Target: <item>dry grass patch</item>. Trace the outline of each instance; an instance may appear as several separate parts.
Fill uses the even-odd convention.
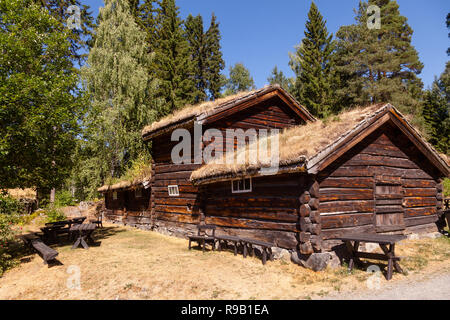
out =
[[[199,250],[188,250],[186,240],[165,236],[157,233],[110,225],[102,230],[98,230],[94,237],[100,244],[92,247],[88,250],[78,249],[72,251],[70,243],[55,248],[60,253],[58,258],[62,265],[55,265],[49,268],[43,264],[41,258],[34,254],[24,256],[19,266],[7,272],[0,280],[0,299],[311,299],[320,298],[330,293],[366,288],[365,280],[371,275],[364,270],[354,270],[350,275],[344,267],[317,273],[283,261],[268,262],[264,267],[259,259],[249,257],[245,259],[240,255],[234,256],[232,252],[209,252],[203,253]],[[450,241],[446,239],[408,241],[398,247],[399,255],[409,256],[401,265],[410,271],[408,277],[394,273],[394,281],[410,278],[414,272],[425,272],[438,270],[450,262]],[[67,273],[69,266],[79,266],[81,273],[81,290],[69,289],[66,284],[71,274]],[[413,259],[424,255],[428,262],[425,266]]]

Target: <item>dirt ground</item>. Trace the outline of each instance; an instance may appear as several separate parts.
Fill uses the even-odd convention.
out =
[[[405,279],[395,282],[392,284],[388,283],[382,286],[370,290],[355,292],[348,292],[340,294],[332,294],[324,299],[355,300],[450,300],[450,272],[447,271],[443,273],[424,275],[410,279]]]
[[[259,259],[251,257],[244,259],[242,255],[234,256],[231,251],[214,252],[208,251],[204,253],[197,249],[189,251],[186,240],[180,239],[142,230],[106,224],[104,228],[94,234],[95,244],[88,250],[81,249],[71,250],[71,242],[53,247],[59,252],[58,259],[60,263],[47,267],[40,257],[32,253],[23,256],[18,266],[6,272],[0,280],[0,299],[259,299],[313,299],[350,297],[357,292],[368,292],[373,284],[373,274],[363,270],[356,270],[349,274],[345,267],[316,273],[285,261],[269,261],[264,267]],[[394,274],[393,280],[387,282],[381,275],[376,283],[381,288],[392,285],[417,282],[425,275],[450,274],[450,239],[444,237],[438,239],[408,240],[399,245],[397,251],[400,256],[406,257],[401,263],[402,267],[407,270],[407,274]]]

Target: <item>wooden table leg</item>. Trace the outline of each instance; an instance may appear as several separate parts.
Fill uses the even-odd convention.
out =
[[[267,254],[266,249],[264,246],[262,249],[263,253],[262,251],[263,255],[262,256],[262,261],[263,265],[265,265],[267,260]]]
[[[236,257],[237,253],[237,242],[236,241],[232,242],[234,243],[234,254]]]
[[[85,240],[85,236],[83,236],[82,235],[81,240],[80,242],[84,249],[89,249],[89,247],[86,242]]]
[[[202,251],[205,252],[205,248],[206,244],[205,243],[205,239],[203,239],[202,242],[202,248],[203,246]]]
[[[243,257],[246,258],[247,256],[247,249],[248,251],[247,244],[245,243],[243,243]]]
[[[188,249],[191,250],[191,239],[189,239]]]
[[[392,266],[398,273],[403,273],[402,269],[397,261],[397,257],[395,255],[395,244],[391,244],[388,249],[387,245],[381,244],[380,245],[380,246],[383,251],[388,258],[387,280],[390,280],[392,277]],[[390,270],[391,268],[391,274],[389,277],[389,265],[391,265]]]
[[[77,239],[73,245],[71,249],[76,249],[79,245],[81,241],[80,237],[78,238]]]

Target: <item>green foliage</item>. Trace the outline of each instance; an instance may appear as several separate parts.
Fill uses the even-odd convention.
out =
[[[72,195],[72,193],[68,190],[61,190],[56,192],[54,205],[58,208],[60,207],[73,206],[77,204],[76,200],[75,199]]]
[[[206,72],[207,70],[207,54],[206,39],[203,28],[203,20],[201,15],[194,17],[190,14],[185,21],[186,36],[191,50],[191,57],[193,65],[194,83],[195,81],[194,103],[198,103],[206,100],[207,94]]]
[[[337,40],[336,71],[340,86],[336,93],[345,103],[352,105],[364,105],[372,103],[389,102],[398,108],[404,113],[414,115],[416,123],[420,123],[420,103],[422,83],[417,76],[421,72],[423,65],[419,60],[418,53],[411,44],[413,31],[407,22],[407,18],[399,14],[399,6],[396,1],[386,0],[370,0],[366,2],[361,1],[356,16],[356,23],[348,26],[342,26],[337,33]],[[366,12],[369,5],[377,5],[381,10],[381,29],[369,29],[367,25],[368,16]]]
[[[47,222],[56,222],[66,220],[66,217],[62,211],[54,206],[51,206],[45,209],[45,215],[47,216],[46,221]]]
[[[207,59],[207,73],[206,71],[207,87],[209,92],[209,96],[210,100],[214,100],[220,97],[222,88],[225,84],[226,80],[225,76],[221,74],[222,71],[225,67],[225,62],[222,55],[220,42],[221,36],[219,28],[219,23],[215,20],[217,19],[213,12],[211,20],[210,26],[206,33]]]
[[[16,220],[15,216],[7,214],[0,214],[0,277],[4,271],[11,267],[14,263],[12,259],[13,258],[10,251],[10,244],[14,241],[14,237],[15,233],[12,228],[12,227]]]
[[[332,72],[332,68],[334,45],[332,39],[332,35],[329,35],[326,26],[326,22],[323,18],[314,2],[312,1],[306,24],[305,36],[294,55],[291,55],[291,66],[296,74],[296,80],[293,92],[295,96],[301,103],[307,107],[312,114],[321,118],[325,117],[331,112],[333,105],[332,82],[333,84]]]
[[[132,161],[130,167],[121,177],[117,178],[111,178],[106,181],[107,184],[113,184],[122,181],[133,181],[137,179],[142,179],[150,176],[151,173],[150,160],[147,156],[141,156],[136,159]]]
[[[78,199],[92,198],[96,196],[96,189],[109,177],[119,177],[129,168],[131,161],[148,152],[142,140],[141,133],[142,128],[155,120],[159,112],[160,102],[155,96],[160,84],[149,71],[154,55],[148,52],[149,47],[146,42],[146,34],[135,21],[127,0],[107,0],[99,15],[99,21],[96,31],[96,40],[89,54],[87,66],[82,71],[91,105],[84,120],[85,135],[78,141],[75,158],[77,163],[73,170],[72,178],[69,184],[76,187]]]
[[[222,58],[220,43],[220,33],[215,15],[213,13],[210,28],[204,33],[203,20],[200,15],[194,17],[190,14],[185,21],[186,37],[189,43],[191,54],[191,58],[193,65],[193,70],[195,86],[194,104],[208,99],[213,100],[220,96],[220,91],[224,83],[224,79],[220,72],[224,69],[225,64]]]
[[[290,92],[292,89],[293,83],[292,85],[293,80],[292,79],[288,79],[281,70],[279,71],[277,67],[278,66],[275,66],[272,71],[271,75],[269,76],[267,80],[271,85],[276,84],[280,85],[281,87]]]
[[[195,89],[194,72],[194,67],[190,55],[191,55],[190,48],[185,31],[182,26],[182,21],[179,15],[179,9],[176,5],[174,0],[161,0],[160,6],[157,10],[156,20],[157,24],[156,34],[157,40],[155,44],[155,52],[154,69],[157,77],[160,81],[158,96],[164,100],[158,111],[158,117],[162,117],[170,113],[187,105],[195,102],[195,95],[199,92]]]
[[[445,178],[443,184],[443,189],[444,197],[450,197],[450,178]]]
[[[429,137],[428,141],[436,147],[441,152],[445,154],[450,154],[450,109],[449,102],[450,97],[449,93],[450,89],[446,87],[445,78],[450,71],[450,63],[448,63],[446,70],[447,75],[444,73],[440,79],[434,81],[431,89],[426,91],[424,95],[424,102],[422,112],[425,122],[425,126]]]
[[[66,9],[73,4],[80,8],[80,25],[81,29],[77,28],[71,29],[68,33],[68,40],[70,43],[70,51],[72,60],[80,64],[84,63],[87,57],[87,53],[93,42],[93,35],[94,19],[88,5],[82,4],[80,0],[34,0],[34,2],[44,7],[54,17],[62,24],[66,24],[68,19],[73,13]]]
[[[82,110],[82,101],[78,87],[78,75],[72,64],[72,55],[70,51],[69,30],[46,10],[28,0],[0,0],[1,17],[0,22],[0,58],[0,185],[4,187],[35,187],[39,190],[60,186],[69,174],[72,162],[68,152],[74,149],[76,136],[80,130],[77,121]]]
[[[0,192],[0,215],[11,215],[19,213],[21,211],[22,207],[21,203],[16,199],[7,194],[1,194]]]
[[[254,81],[250,74],[249,70],[241,63],[237,63],[233,66],[229,68],[229,78],[226,84],[225,96],[226,96],[240,92],[251,90],[255,88]]]
[[[26,214],[20,215],[17,221],[17,224],[21,226],[24,226],[29,224],[34,220],[39,217],[42,211],[41,210],[37,210],[30,214]]]

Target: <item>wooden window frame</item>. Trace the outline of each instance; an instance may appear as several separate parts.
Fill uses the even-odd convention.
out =
[[[168,188],[168,193],[170,197],[177,197],[181,194],[179,194],[179,189],[178,185],[169,185]]]
[[[118,198],[118,192],[117,191],[113,191],[113,195],[112,196],[113,200],[117,200]]]
[[[234,194],[244,193],[248,193],[252,192],[252,179],[250,178],[244,178],[240,179],[236,179],[231,181],[231,192]],[[239,182],[239,181],[243,183],[243,185],[242,190],[240,187],[239,189],[239,184],[237,184],[237,189],[235,189],[235,182]],[[249,182],[249,188],[245,188],[245,181],[248,180]]]

